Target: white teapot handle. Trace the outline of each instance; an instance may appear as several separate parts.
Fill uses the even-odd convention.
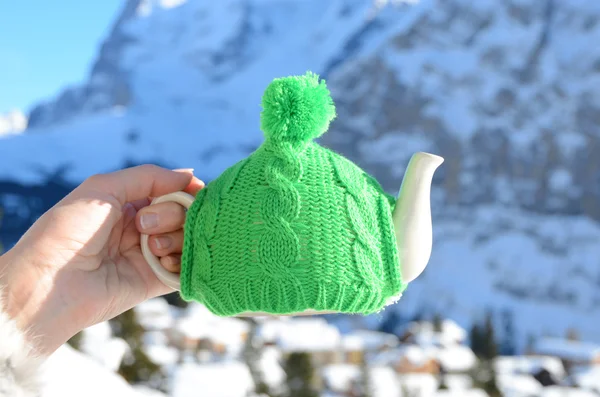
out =
[[[141,248],[143,256],[159,280],[172,289],[179,291],[180,289],[180,279],[179,274],[169,272],[161,265],[159,259],[151,252],[148,241],[150,236],[146,234],[141,234]],[[165,195],[153,199],[150,205],[166,202],[175,202],[183,206],[187,209],[190,208],[195,199],[192,195],[184,192],[177,192]]]

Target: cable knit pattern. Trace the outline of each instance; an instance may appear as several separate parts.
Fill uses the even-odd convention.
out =
[[[298,218],[300,207],[300,197],[295,185],[299,180],[302,174],[302,166],[297,155],[289,144],[282,143],[276,146],[272,145],[267,146],[270,153],[264,172],[268,187],[264,192],[264,196],[260,208],[260,214],[265,227],[262,235],[259,240],[258,254],[260,266],[265,271],[265,276],[277,279],[293,277],[288,269],[296,265],[299,253],[299,244],[298,237],[291,225]]]
[[[373,211],[373,204],[364,198],[364,194],[368,191],[366,178],[359,174],[357,175],[352,168],[338,160],[333,162],[338,177],[346,190],[345,205],[348,217],[356,234],[356,238],[353,244],[354,263],[356,263],[358,272],[362,275],[362,280],[372,288],[376,289],[381,287],[383,271],[381,255],[378,243],[373,236],[371,231],[377,227],[376,223],[377,221],[376,217],[377,213]]]
[[[296,314],[307,310],[365,314],[377,312],[400,296],[405,287],[401,281],[396,243],[391,216],[392,201],[377,182],[349,160],[315,143],[313,139],[325,132],[335,115],[335,109],[324,83],[311,73],[304,76],[276,79],[265,91],[261,124],[266,140],[256,151],[211,182],[200,192],[187,214],[181,274],[181,294],[184,299],[201,302],[216,315],[229,316],[252,312],[276,314]]]

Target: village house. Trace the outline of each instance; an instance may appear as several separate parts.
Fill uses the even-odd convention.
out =
[[[376,366],[384,366],[393,368],[398,374],[417,373],[425,373],[435,375],[439,374],[440,370],[440,366],[431,353],[431,348],[425,348],[420,345],[402,345],[394,349],[389,350],[374,356],[370,364]]]
[[[440,326],[440,330],[436,330],[432,322],[414,322],[407,325],[400,339],[404,343],[397,348],[388,350],[377,355],[374,362],[378,364],[392,366],[399,374],[414,373],[428,373],[436,376],[442,372],[446,374],[462,374],[471,370],[477,364],[477,359],[471,348],[463,344],[467,336],[466,331],[451,320],[442,320]]]

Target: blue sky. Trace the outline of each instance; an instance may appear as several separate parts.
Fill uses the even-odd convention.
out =
[[[34,104],[58,93],[64,87],[84,80],[96,55],[98,46],[109,31],[125,0],[18,0],[0,1],[0,113],[16,108],[26,112]]]

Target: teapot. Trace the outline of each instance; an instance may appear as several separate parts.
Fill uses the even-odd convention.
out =
[[[181,191],[155,198],[150,205],[168,201],[175,201],[187,208],[180,274],[172,273],[163,268],[149,248],[147,235],[142,235],[142,253],[159,280],[181,294],[182,299],[201,303],[217,316],[285,316],[335,313],[368,314],[379,312],[400,298],[410,282],[417,278],[427,266],[432,251],[432,228],[430,193],[434,172],[444,161],[442,157],[424,152],[415,153],[409,161],[397,198],[387,194],[376,180],[348,159],[314,141],[328,130],[330,122],[336,117],[335,106],[325,82],[312,72],[302,75],[274,79],[265,90],[262,100],[261,126],[265,139],[259,148],[206,185],[195,197]]]

